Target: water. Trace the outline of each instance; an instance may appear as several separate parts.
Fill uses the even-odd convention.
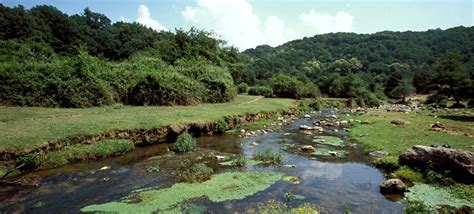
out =
[[[235,200],[218,203],[213,203],[202,198],[191,202],[195,204],[205,205],[210,213],[253,212],[270,200],[286,203],[291,207],[307,202],[318,206],[321,213],[343,213],[345,205],[354,213],[402,213],[404,205],[398,202],[392,202],[379,193],[379,185],[384,179],[384,175],[370,164],[371,159],[364,154],[361,147],[346,142],[343,149],[350,153],[345,157],[313,157],[296,149],[282,150],[285,144],[304,145],[310,144],[314,135],[308,135],[298,129],[301,124],[310,125],[312,121],[326,115],[333,114],[329,109],[319,115],[312,115],[312,119],[300,119],[269,133],[242,139],[235,135],[204,137],[198,138],[198,148],[191,154],[168,155],[169,143],[139,148],[126,155],[101,161],[80,163],[54,169],[33,172],[43,177],[39,187],[29,188],[5,187],[0,190],[0,210],[8,212],[48,213],[78,213],[82,207],[92,204],[109,202],[128,195],[133,190],[144,188],[165,188],[175,183],[176,168],[183,159],[209,156],[213,154],[227,155],[232,154],[242,154],[250,158],[255,151],[262,151],[269,148],[275,151],[281,151],[285,164],[295,165],[295,167],[275,166],[247,166],[244,170],[257,171],[276,171],[301,178],[301,183],[297,185],[284,181],[277,182],[266,190],[242,200]],[[339,137],[347,141],[347,133],[340,127],[335,127],[336,131],[327,130],[321,135],[330,135]],[[220,166],[216,160],[209,160],[207,164],[219,172],[241,170],[229,167]],[[292,200],[287,203],[284,195],[287,191],[306,197],[301,200]],[[146,167],[151,165],[160,165],[160,173],[146,173]],[[109,170],[99,170],[104,166],[110,166]],[[257,142],[258,146],[252,146],[250,142]]]

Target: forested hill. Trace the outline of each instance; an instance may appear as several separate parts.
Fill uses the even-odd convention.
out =
[[[474,65],[474,27],[457,27],[445,30],[430,30],[423,32],[394,32],[386,31],[373,34],[332,33],[291,41],[275,48],[265,45],[259,46],[254,49],[246,49],[243,53],[252,59],[249,70],[253,74],[245,81],[250,82],[260,79],[266,79],[278,72],[303,73],[308,74],[308,65],[317,63],[327,67],[338,60],[341,65],[355,57],[363,66],[358,70],[374,73],[390,73],[390,65],[398,63],[410,66],[411,72],[422,71],[433,71],[434,67],[441,57],[450,52],[459,56],[461,62],[468,65],[472,72]]]

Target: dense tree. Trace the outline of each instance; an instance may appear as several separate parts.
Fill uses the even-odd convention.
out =
[[[393,97],[402,98],[402,102],[404,103],[406,102],[405,98],[415,93],[415,89],[412,84],[412,80],[408,78],[405,78],[398,82],[398,83],[396,87],[391,90],[390,95]]]
[[[452,54],[446,54],[439,63],[436,69],[435,77],[434,81],[436,84],[439,95],[444,95],[448,97],[453,97],[457,105],[459,105],[460,101],[465,99],[469,99],[472,94],[472,80],[469,73],[464,65],[459,62],[459,56]]]

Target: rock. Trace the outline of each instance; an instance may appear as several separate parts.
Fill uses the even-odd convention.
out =
[[[313,127],[311,127],[307,125],[300,125],[299,129],[304,130],[313,130]]]
[[[290,136],[292,134],[288,133],[284,133],[283,136]]]
[[[324,129],[321,127],[316,126],[312,128],[314,129],[312,130],[320,131],[318,132],[323,132]]]
[[[336,151],[328,151],[328,154],[332,156],[338,156],[338,152]]]
[[[387,156],[389,153],[385,151],[372,151],[374,152],[370,152],[369,155],[373,157],[379,158]]]
[[[367,125],[372,123],[369,121],[365,120],[360,122],[362,124],[363,124]]]
[[[222,161],[228,159],[228,157],[227,156],[215,155],[214,158],[219,161]]]
[[[407,187],[405,183],[399,179],[387,179],[389,180],[385,180],[380,186],[380,189],[381,193],[388,194],[400,194],[404,193],[407,189]]]
[[[391,121],[392,124],[397,125],[404,125],[408,124],[408,122],[401,119],[395,119]]]
[[[101,170],[107,170],[111,168],[110,166],[103,166],[105,167],[101,167],[99,170],[103,171]]]
[[[241,133],[245,133],[247,131],[245,129],[241,129],[240,131]]]
[[[442,124],[439,122],[435,122],[435,123],[431,125],[431,130],[441,132],[446,131],[446,127]]]
[[[253,146],[258,146],[258,143],[254,142],[252,142],[248,145]]]
[[[306,146],[301,147],[301,150],[307,152],[311,152],[315,151],[315,148],[313,146],[309,145],[304,145]]]
[[[446,174],[459,182],[471,184],[474,183],[474,153],[472,152],[460,149],[455,149],[440,147],[432,147],[416,145],[399,155],[399,165],[406,165],[412,168],[417,168],[422,170],[431,169],[441,173],[450,172]]]
[[[308,114],[305,114],[304,117],[305,118],[309,118],[312,117]]]

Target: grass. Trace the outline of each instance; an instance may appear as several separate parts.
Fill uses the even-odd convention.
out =
[[[0,151],[17,152],[22,151],[26,152],[42,146],[47,145],[47,141],[64,139],[68,137],[92,135],[118,129],[147,129],[170,125],[181,125],[193,122],[212,122],[217,121],[225,116],[233,116],[266,111],[281,111],[295,106],[295,101],[288,99],[279,99],[261,98],[253,96],[238,96],[233,102],[214,104],[204,104],[193,106],[113,106],[78,109],[28,107],[0,107],[0,128],[1,132],[0,145]]]
[[[384,150],[388,152],[392,155],[397,156],[407,149],[415,145],[447,144],[454,148],[459,148],[474,151],[474,138],[462,135],[466,133],[470,135],[474,135],[474,129],[473,122],[458,120],[444,119],[444,118],[429,116],[427,112],[416,113],[414,112],[407,114],[400,112],[386,112],[372,111],[367,114],[353,117],[354,120],[369,121],[372,123],[367,125],[361,124],[355,124],[350,133],[350,138],[364,145],[366,151]],[[448,133],[431,131],[429,126],[437,121],[440,122],[450,130],[456,130],[458,133]],[[402,119],[410,123],[400,127],[390,124],[390,122],[395,119]]]
[[[151,213],[155,211],[165,211],[172,208],[178,204],[196,198],[205,197],[214,202],[221,202],[229,200],[236,200],[243,199],[256,193],[264,190],[268,188],[273,184],[281,179],[282,174],[278,173],[264,172],[228,172],[215,175],[208,181],[201,183],[178,183],[168,188],[151,190],[137,191],[133,192],[130,196],[116,202],[87,206],[81,209],[82,212],[104,212],[127,213]]]
[[[403,166],[401,167],[395,171],[395,174],[403,180],[403,181],[412,183],[415,182],[424,182],[423,176],[424,175],[419,172],[412,169],[406,166]]]
[[[57,151],[50,152],[44,155],[38,157],[39,159],[39,165],[46,168],[63,166],[64,165],[81,160],[96,159],[101,159],[122,154],[128,152],[134,148],[133,142],[126,140],[122,140],[106,140],[100,141],[96,143],[88,145],[84,144],[66,146]]]
[[[275,153],[270,149],[266,149],[266,150],[262,152],[258,151],[253,154],[253,160],[273,164],[280,164],[283,162],[283,158],[281,153]]]

